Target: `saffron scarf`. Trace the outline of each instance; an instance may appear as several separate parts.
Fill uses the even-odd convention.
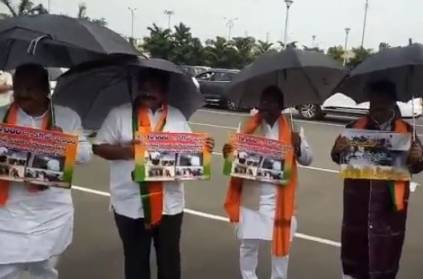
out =
[[[18,116],[19,112],[19,108],[17,104],[12,104],[7,111],[3,119],[3,123],[14,125],[18,125],[19,121]],[[0,207],[4,207],[6,205],[9,195],[10,181],[0,180]],[[42,120],[41,130],[46,130],[51,129],[52,125],[52,118],[50,113],[46,113]],[[29,191],[34,192],[38,191],[37,186],[33,187],[30,186],[28,189]]]
[[[144,221],[147,228],[160,224],[162,218],[163,204],[163,182],[143,182],[139,183],[144,215]],[[154,128],[152,127],[149,116],[149,108],[145,107],[141,107],[137,109],[133,108],[133,134],[134,140],[139,139],[141,135],[146,135],[151,132],[161,132],[166,124],[168,109],[167,103],[162,106],[162,113]],[[139,144],[135,144],[135,153],[139,148],[143,148]]]
[[[408,187],[408,183],[404,181],[393,181],[389,183],[389,188],[391,195],[393,206],[395,211],[401,211],[405,209],[405,203],[404,199],[405,197],[406,187]],[[400,119],[396,119],[394,123],[394,132],[401,133],[409,133],[406,123]],[[363,117],[358,120],[354,125],[354,129],[367,129],[369,121],[368,117]]]
[[[290,180],[287,185],[277,185],[277,195],[273,230],[272,253],[279,258],[289,254],[291,243],[291,221],[294,214],[295,206],[295,196],[297,184],[297,166],[293,147],[285,158],[286,163],[291,165],[292,171]],[[240,219],[240,211],[243,183],[243,179],[232,177],[231,179],[224,206],[227,213],[230,219],[231,223],[239,223]],[[279,139],[283,144],[292,145],[292,132],[290,124],[285,116],[281,115],[278,120],[279,128]],[[258,113],[248,119],[241,129],[241,133],[252,134],[261,126],[262,120],[262,116]]]

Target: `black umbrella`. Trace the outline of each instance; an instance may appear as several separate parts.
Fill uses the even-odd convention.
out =
[[[257,107],[262,92],[267,86],[276,85],[284,92],[284,98],[286,107],[293,107],[304,104],[321,104],[332,94],[333,90],[345,76],[344,70],[336,61],[322,53],[313,51],[307,51],[291,48],[287,48],[286,50],[276,53],[265,54],[258,58],[255,62],[244,69],[236,76],[229,89],[227,96],[242,108]]]
[[[414,98],[423,96],[423,44],[413,44],[406,47],[398,47],[386,49],[378,53],[373,55],[360,64],[351,72],[346,80],[340,85],[338,90],[354,99],[358,103],[365,102],[369,100],[366,93],[366,86],[369,82],[383,80],[388,80],[396,84],[398,95],[398,100],[406,102]]]
[[[85,20],[72,18],[60,15],[48,15],[27,16],[23,16],[7,19],[0,22],[0,68],[5,69],[10,69],[24,63],[38,63],[45,66],[58,67],[70,67],[85,62],[95,60],[104,59],[105,55],[129,55],[136,56],[140,54],[122,37],[108,28],[99,25]]]
[[[76,111],[82,119],[84,128],[95,130],[99,128],[110,110],[115,107],[126,103],[130,103],[134,98],[136,93],[133,89],[135,86],[133,77],[142,69],[152,69],[164,71],[170,73],[170,79],[168,100],[169,104],[179,109],[185,116],[188,120],[196,110],[204,105],[204,101],[203,97],[193,82],[192,78],[187,76],[180,67],[168,61],[160,59],[131,59],[117,63],[104,62],[83,64],[72,69],[63,76],[59,78],[53,97],[54,103],[66,106]]]

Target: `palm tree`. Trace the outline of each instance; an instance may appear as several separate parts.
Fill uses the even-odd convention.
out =
[[[333,46],[335,47],[330,47],[327,51],[327,55],[331,57],[340,63],[342,63],[344,59],[345,52],[343,47],[341,46]]]
[[[87,5],[84,3],[80,3],[78,7],[78,9],[77,18],[80,19],[86,20],[100,25],[103,26],[107,26],[107,22],[105,18],[93,19],[90,18],[87,14]]]
[[[25,15],[44,14],[48,13],[48,10],[41,4],[35,6],[33,2],[29,0],[22,0],[18,3],[16,4],[12,3],[12,0],[0,0],[1,5],[2,4],[6,7],[10,14],[9,16],[15,17]]]
[[[174,45],[172,39],[172,34],[170,29],[163,29],[159,27],[154,23],[153,26],[147,28],[150,32],[150,36],[145,38],[144,37],[144,42],[142,46],[143,50],[149,53],[152,57],[168,59],[171,55],[173,48],[174,50]]]
[[[206,58],[205,65],[213,67],[220,67],[231,68],[236,67],[237,59],[237,51],[225,38],[217,36],[215,40],[206,40],[205,57]]]
[[[268,41],[263,41],[259,40],[256,45],[255,54],[257,56],[261,55],[273,50],[272,47],[273,47],[273,43],[267,42]]]
[[[254,53],[253,53],[255,46],[255,39],[251,37],[239,37],[237,38],[233,38],[231,44],[235,49],[237,53],[236,54],[236,59],[235,63],[237,68],[241,68],[251,63],[254,59]]]

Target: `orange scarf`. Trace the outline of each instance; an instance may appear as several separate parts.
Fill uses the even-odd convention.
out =
[[[405,197],[406,187],[408,187],[408,183],[404,181],[396,181],[389,186],[394,207],[394,211],[401,211],[405,209],[405,203],[404,199]],[[409,133],[406,123],[400,119],[396,119],[394,125],[394,132],[401,133]],[[368,117],[363,117],[356,122],[354,126],[355,129],[366,129],[369,121]]]
[[[161,223],[163,208],[163,182],[148,182],[146,183],[140,183],[140,192],[143,205],[144,219],[146,227],[150,228]],[[135,140],[139,135],[136,133],[140,133],[145,135],[151,132],[161,132],[166,124],[168,109],[166,103],[163,107],[163,113],[154,128],[152,128],[149,116],[149,109],[145,107],[141,107],[137,112],[134,112],[136,119],[134,119],[134,132]],[[139,145],[135,145],[136,153],[138,148],[142,147]]]
[[[18,118],[19,109],[17,105],[16,104],[12,104],[6,113],[4,117],[3,123],[5,123],[13,125],[17,125],[19,121]],[[10,181],[0,180],[0,207],[4,207],[6,204],[9,197],[9,195]],[[47,113],[43,119],[43,120],[41,129],[46,130],[50,128],[51,126],[51,117]],[[34,192],[35,192],[39,189],[36,187],[29,187],[29,191]]]
[[[294,214],[295,204],[295,198],[297,182],[297,165],[294,154],[292,147],[292,154],[286,155],[286,163],[293,165],[290,182],[286,185],[277,185],[277,195],[273,233],[272,249],[273,255],[280,257],[288,255],[291,244],[291,221]],[[224,207],[232,223],[239,223],[240,217],[240,211],[243,183],[243,179],[233,177],[230,181],[229,189],[228,190]],[[285,144],[292,145],[292,132],[288,121],[285,116],[281,115],[279,119],[279,140]],[[241,131],[246,134],[252,134],[259,128],[262,122],[262,118],[259,113],[248,119]]]

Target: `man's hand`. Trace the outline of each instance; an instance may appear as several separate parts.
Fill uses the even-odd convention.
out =
[[[6,93],[7,93],[13,89],[13,87],[12,86],[5,83],[1,84],[0,85],[0,95]]]
[[[340,136],[336,141],[334,146],[333,151],[334,152],[337,154],[341,153],[345,151],[349,148],[350,144],[349,140],[345,137]]]
[[[233,153],[234,148],[233,147],[231,144],[225,144],[222,151],[223,155],[223,156],[225,159],[228,158],[231,153]]]
[[[423,154],[423,150],[421,145],[417,142],[413,142],[410,149],[408,159],[408,164],[410,165],[414,165],[419,162],[422,161]]]
[[[211,153],[213,152],[215,145],[215,140],[213,138],[209,137],[206,140],[206,147],[208,152]]]

